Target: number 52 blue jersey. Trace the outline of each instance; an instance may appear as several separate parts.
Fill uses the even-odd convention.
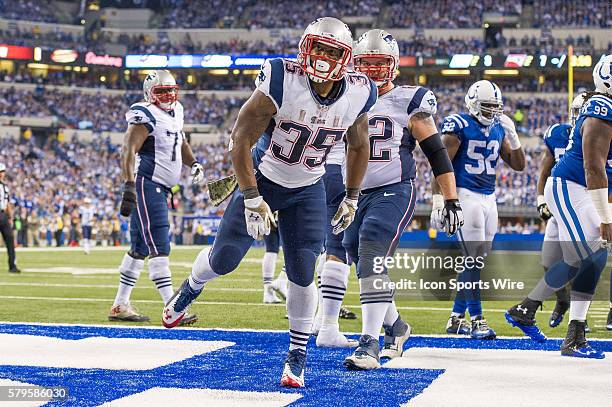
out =
[[[448,115],[443,122],[442,133],[451,133],[458,136],[461,144],[453,160],[453,164],[456,180],[456,187],[465,188],[475,192],[488,195],[494,193],[496,180],[496,168],[502,143],[505,136],[505,132],[500,124],[496,122],[489,126],[484,126],[468,113]]]
[[[565,153],[552,170],[552,176],[572,181],[586,187],[586,180],[585,178],[581,128],[584,122],[588,117],[592,117],[608,121],[612,121],[612,99],[602,95],[595,95],[586,101],[581,110],[572,132],[569,144]],[[608,190],[612,193],[612,147],[608,150],[606,169],[608,180]]]

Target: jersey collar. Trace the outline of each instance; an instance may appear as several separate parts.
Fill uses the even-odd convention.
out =
[[[306,77],[311,94],[315,100],[319,105],[325,106],[329,106],[336,102],[345,93],[346,87],[346,75],[343,79],[335,83],[332,92],[331,96],[323,98],[317,94],[312,87],[311,81]]]

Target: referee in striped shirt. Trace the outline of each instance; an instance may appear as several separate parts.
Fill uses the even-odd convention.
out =
[[[9,272],[14,273],[18,273],[21,271],[16,267],[15,260],[15,254],[14,241],[12,227],[12,211],[8,186],[4,182],[6,168],[4,164],[0,163],[0,230],[6,246],[8,254]]]

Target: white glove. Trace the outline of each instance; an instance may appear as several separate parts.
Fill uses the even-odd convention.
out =
[[[350,199],[345,197],[341,203],[338,209],[331,222],[333,229],[333,233],[337,235],[347,229],[349,225],[353,222],[357,208],[358,201],[354,199]]]
[[[509,142],[511,150],[520,149],[521,145],[515,126],[514,122],[511,118],[504,114],[499,116],[499,121],[505,132],[505,135]]]
[[[269,234],[271,229],[272,224],[276,226],[273,213],[267,203],[264,201],[262,196],[257,196],[259,197],[248,199],[244,199],[246,225],[248,234],[256,240],[262,240],[264,236]]]
[[[430,224],[431,228],[433,228],[437,230],[441,230],[443,226],[443,220],[442,211],[444,207],[444,197],[440,194],[434,194],[432,198],[432,211],[430,217]]]
[[[192,184],[194,185],[198,185],[204,182],[204,171],[203,167],[200,163],[196,162],[192,164],[191,169]]]

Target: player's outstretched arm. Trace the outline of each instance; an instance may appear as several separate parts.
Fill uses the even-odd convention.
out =
[[[583,138],[582,145],[584,156],[584,167],[587,186],[596,209],[601,219],[601,237],[608,242],[612,242],[612,211],[610,208],[608,197],[608,180],[606,171],[607,157],[612,139],[612,122],[590,117],[584,120],[582,128],[582,134]]]
[[[264,132],[273,116],[276,112],[276,108],[270,98],[260,91],[256,89],[251,96],[241,108],[231,135],[230,146],[229,148],[233,167],[239,187],[243,193],[250,188],[257,188],[251,153],[251,148],[257,141]]]
[[[137,124],[129,124],[127,131],[125,135],[122,149],[121,158],[122,177],[124,181],[124,185],[120,207],[120,215],[128,217],[136,205],[135,184],[134,179],[135,155],[141,148],[144,142],[149,135],[149,131],[145,125]]]
[[[540,173],[539,178],[537,184],[537,208],[541,219],[546,220],[550,219],[552,215],[544,199],[544,189],[547,179],[550,177],[552,168],[555,164],[555,158],[547,148],[545,148],[541,156]]]

